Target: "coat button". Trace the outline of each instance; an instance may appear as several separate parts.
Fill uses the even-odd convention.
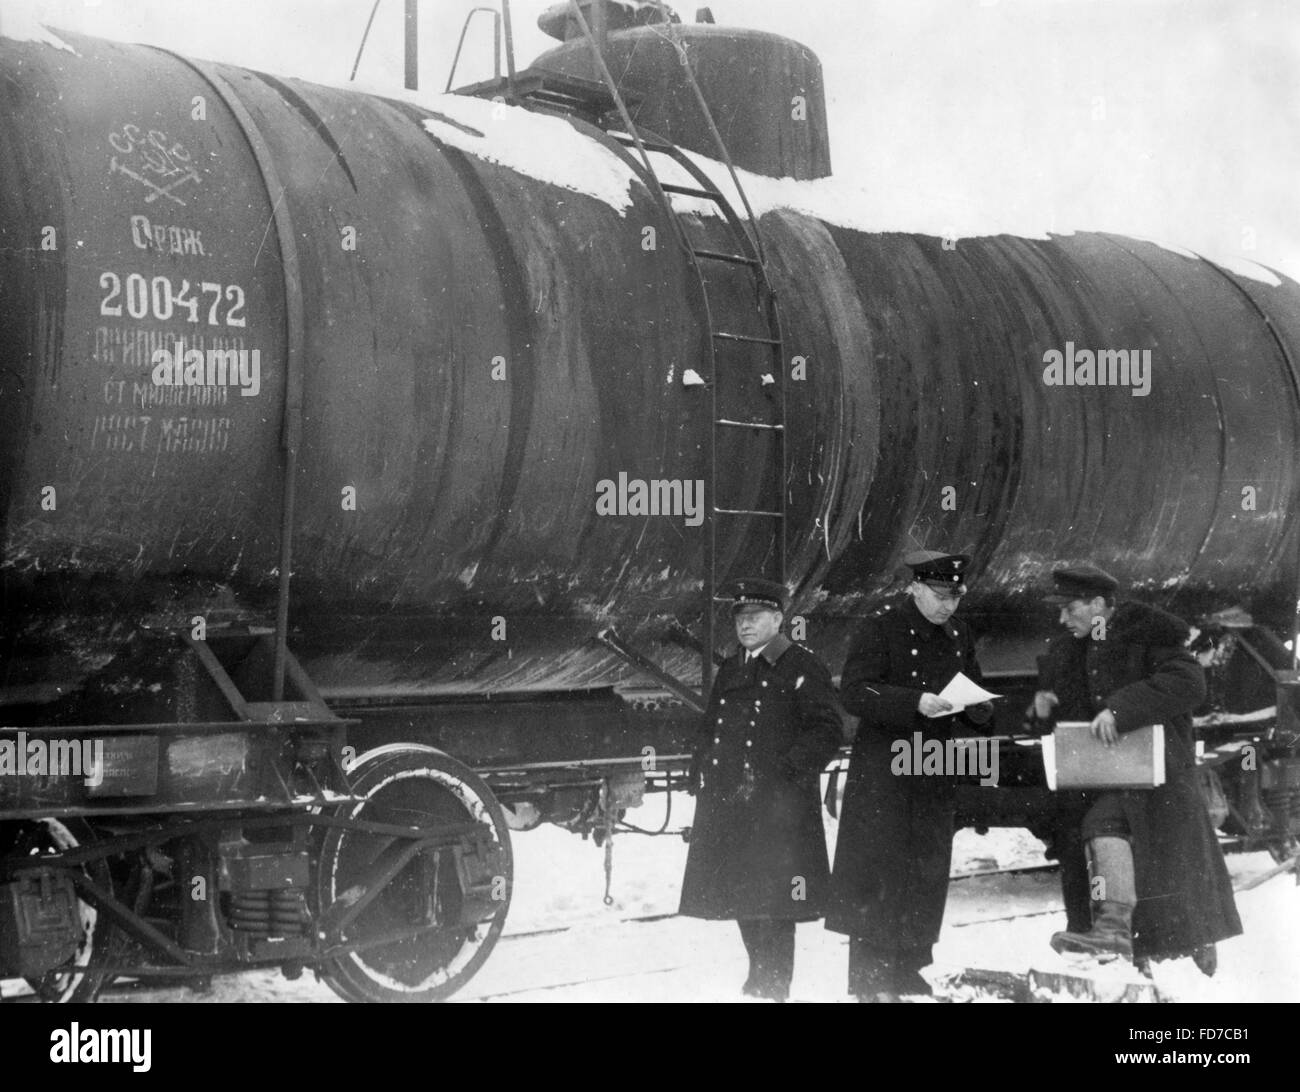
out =
[[[714,739],[714,743],[716,744],[720,743],[720,736],[715,736]]]
[[[916,648],[912,648],[910,653],[914,656],[918,655],[918,651]]]
[[[749,722],[751,727],[755,727],[756,726],[756,722],[752,720]]]
[[[766,679],[761,681],[761,686],[766,687],[767,687],[768,683]]]
[[[747,740],[746,742],[746,746],[748,747],[752,747],[752,740]]]
[[[723,718],[719,717],[716,722],[721,726],[724,722]]]
[[[912,677],[916,677],[918,674],[918,672],[914,670],[911,673]]]
[[[723,698],[719,700],[721,705],[725,705],[727,699]]]

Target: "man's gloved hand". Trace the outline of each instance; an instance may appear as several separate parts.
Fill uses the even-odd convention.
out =
[[[1104,709],[1091,721],[1090,730],[1092,735],[1107,747],[1113,747],[1118,743],[1119,735],[1114,714],[1110,709]]]
[[[992,702],[983,702],[966,708],[964,712],[967,719],[972,723],[979,725],[984,725],[992,719],[994,710]]]
[[[1045,721],[1051,719],[1055,707],[1060,704],[1059,699],[1053,691],[1041,690],[1036,692],[1031,706],[1026,712],[1026,716]]]
[[[951,704],[937,695],[929,692],[921,694],[917,708],[922,715],[929,717],[952,711]]]

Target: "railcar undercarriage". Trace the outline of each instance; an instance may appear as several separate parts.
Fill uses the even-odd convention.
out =
[[[429,1001],[447,999],[486,962],[506,922],[513,884],[510,832],[552,823],[593,839],[612,866],[612,840],[622,832],[678,834],[680,830],[640,831],[624,818],[646,795],[683,788],[694,712],[677,697],[658,691],[503,696],[488,700],[323,700],[290,655],[288,701],[257,702],[269,648],[266,633],[238,630],[182,643],[193,663],[180,673],[192,683],[178,704],[205,719],[147,724],[51,725],[4,729],[3,739],[40,744],[57,738],[105,744],[99,778],[0,774],[0,976],[5,1000],[88,1001],[113,981],[201,984],[213,975],[271,966],[293,979],[309,968],[349,1001]],[[1206,802],[1228,849],[1269,849],[1280,862],[1294,859],[1300,829],[1300,763],[1293,679],[1277,639],[1254,629],[1221,634],[1206,658],[1216,708],[1199,717]],[[981,787],[973,774],[960,792],[959,823],[971,827],[1024,826],[1052,844],[1055,813],[1033,724],[1000,738],[997,787]],[[999,678],[1010,722],[1034,689],[1032,675]],[[1274,707],[1253,708],[1270,686],[1277,688]],[[838,779],[830,777],[826,804],[835,813]]]

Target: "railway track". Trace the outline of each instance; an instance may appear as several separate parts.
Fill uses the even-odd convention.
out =
[[[505,979],[524,979],[509,984],[489,968],[456,997],[462,1001],[493,1001],[561,999],[564,991],[579,989],[587,991],[692,971],[702,954],[683,955],[677,942],[701,924],[671,911],[622,914],[613,919],[587,918],[503,934],[499,966],[512,968]],[[256,978],[258,994],[274,993],[276,1001],[334,999],[307,976],[297,984],[280,981],[276,971],[266,970],[214,979],[211,989],[198,993],[174,985],[119,982],[104,993],[105,999],[117,1001],[230,1001],[238,978]],[[960,885],[970,881],[996,882],[999,878],[1031,876],[1054,871],[1054,863],[979,869],[952,875],[952,882]],[[639,926],[662,926],[668,933],[647,944],[617,933]],[[610,947],[600,967],[588,972],[579,970],[588,947]],[[1058,912],[1053,908],[989,919],[953,922],[955,927],[1032,917]],[[831,933],[818,943],[838,954],[844,940]],[[719,978],[730,973],[729,968],[719,971]]]
[[[719,959],[715,953],[691,948],[686,938],[700,925],[671,911],[625,914],[613,919],[588,918],[507,933],[501,938],[502,956],[495,974],[486,971],[455,998],[465,1002],[558,1001],[574,999],[570,991],[638,997],[681,990],[679,978],[699,972],[701,959],[713,954],[718,982],[735,972],[730,959]],[[333,995],[309,974],[296,982],[283,981],[278,971],[269,969],[215,977],[209,988],[196,991],[179,984],[120,981],[104,993],[104,999],[119,1002],[214,1002],[250,1000],[292,1002],[334,1000]],[[989,905],[982,894],[969,890],[977,881],[991,886],[1007,879],[1031,879],[1023,890],[1042,889],[1031,878],[1057,870],[1054,862],[1001,868],[984,868],[953,874],[948,927],[963,934],[972,929],[1007,928],[1012,923],[1060,915],[1061,907],[1053,889],[1039,904],[988,917],[971,909]],[[807,943],[832,967],[842,954],[843,938],[809,930]],[[1296,868],[1295,859],[1239,877],[1236,888],[1247,892]],[[660,927],[655,936],[643,940],[625,935],[631,927]],[[596,968],[582,969],[592,950],[603,953]],[[710,950],[719,933],[710,931]],[[1014,893],[999,891],[998,897],[1010,898]]]

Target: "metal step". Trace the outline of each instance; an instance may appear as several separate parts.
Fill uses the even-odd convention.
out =
[[[761,264],[755,259],[741,255],[694,248],[692,251],[697,257],[736,264],[742,264],[761,269]]]
[[[641,138],[641,146],[647,150],[679,158],[679,151],[676,145]],[[625,146],[635,148],[637,144],[637,139],[625,133],[611,131],[607,134]]]
[[[563,108],[570,112],[596,119],[617,108],[617,101],[603,82],[536,68],[530,68],[517,73],[513,82],[513,91],[516,97],[525,102],[532,100]],[[509,94],[512,88],[511,81],[506,77],[499,77],[455,89],[455,94],[491,99]],[[627,106],[637,106],[644,96],[625,91],[621,97]]]
[[[715,507],[711,510],[716,514],[721,515],[754,516],[780,519],[784,519],[784,514],[778,511],[739,509],[731,509]]]
[[[723,195],[718,190],[711,190],[665,182],[661,182],[661,187],[665,192],[705,199],[715,202],[723,201]]]
[[[782,424],[771,424],[762,422],[746,421],[742,421],[727,419],[716,419],[714,423],[720,426],[746,428],[780,431],[784,431],[785,426]]]
[[[779,347],[782,343],[777,339],[715,331],[712,335],[715,339],[739,342],[761,344]]]

